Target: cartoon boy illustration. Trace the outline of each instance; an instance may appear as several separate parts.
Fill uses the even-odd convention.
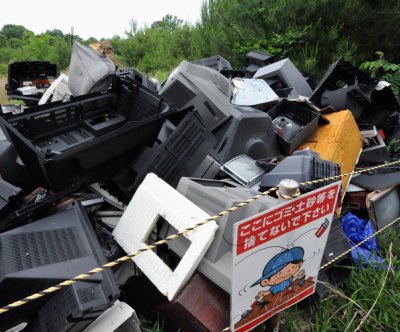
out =
[[[260,291],[255,297],[258,303],[258,306],[266,305],[269,301],[266,299],[272,295],[273,296],[286,290],[294,281],[298,279],[301,281],[299,283],[301,286],[305,272],[300,269],[304,261],[304,250],[300,247],[293,247],[275,255],[265,266],[261,278],[251,285],[251,288],[259,284],[263,287],[270,286],[269,290],[265,291]]]

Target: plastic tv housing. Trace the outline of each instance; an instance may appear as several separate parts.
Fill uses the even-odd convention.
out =
[[[86,212],[78,201],[74,205],[64,211],[0,234],[0,290],[1,294],[0,305],[4,306],[63,281],[74,277],[106,263],[105,259]],[[105,310],[119,295],[119,290],[111,270],[106,270],[78,283],[4,314],[0,318],[0,326],[7,329],[22,322],[28,322],[29,329],[37,331],[80,331]]]

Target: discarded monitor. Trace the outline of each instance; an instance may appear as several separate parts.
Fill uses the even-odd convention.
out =
[[[338,258],[339,259],[335,262],[339,262],[345,259],[347,255],[340,256],[347,251],[350,247],[348,239],[345,235],[342,229],[341,224],[338,218],[334,214],[330,231],[325,249],[321,263],[321,266],[329,262],[334,259]]]
[[[0,171],[2,179],[18,187],[20,187],[27,193],[28,193],[35,189],[38,186],[33,182],[35,182],[27,168],[19,162],[18,154],[14,146],[4,137],[3,140],[0,140]]]
[[[46,211],[53,207],[63,198],[67,196],[78,189],[75,185],[64,190],[51,195],[29,204],[10,213],[5,217],[0,220],[0,232],[7,231],[14,228],[19,227],[33,220],[38,220],[41,216],[45,215]]]
[[[221,70],[221,74],[227,78],[229,79],[238,78],[238,77],[243,78],[248,78],[248,77],[247,73],[243,70],[231,70],[223,69],[225,70]]]
[[[191,63],[202,66],[208,67],[220,72],[223,70],[232,70],[231,64],[230,64],[228,60],[219,55],[209,57],[193,61]]]
[[[313,135],[318,126],[319,114],[303,103],[296,102],[283,99],[280,103],[267,112],[273,120],[274,128],[278,138],[278,142],[281,150],[284,154],[290,154],[301,144]]]
[[[98,317],[102,312],[108,308],[117,297],[116,288],[112,289],[107,281],[103,280],[101,283],[85,282],[81,281],[61,291],[52,298],[42,307],[38,311],[38,316],[36,325],[33,331],[38,332],[66,331],[73,332],[80,332]],[[111,286],[116,287],[116,285]]]
[[[360,133],[363,138],[363,149],[360,155],[357,165],[360,166],[366,166],[382,164],[388,162],[390,162],[391,158],[390,153],[381,136],[376,130],[374,125],[372,131],[375,133],[372,135],[367,135],[365,131],[360,131]]]
[[[48,287],[86,272],[105,263],[105,260],[87,215],[80,203],[76,202],[74,206],[64,211],[1,234],[0,239],[1,248],[0,257],[0,273],[1,307]],[[39,308],[39,304],[43,305],[39,312],[39,317],[48,322],[48,329],[44,331],[54,331],[73,326],[78,323],[87,325],[118,297],[119,292],[111,270],[106,270],[53,295],[31,303],[15,311],[16,320],[29,321]],[[9,323],[16,323],[15,319],[10,321],[14,314],[10,311],[10,315],[2,315],[0,324],[3,328]]]
[[[398,166],[394,166],[390,167],[386,167],[381,170],[378,169],[373,172],[361,174],[351,179],[351,183],[363,188],[373,191],[378,190],[382,190],[390,188],[400,184],[400,171]]]
[[[160,91],[161,95],[167,98],[178,107],[183,109],[192,106],[197,110],[203,122],[209,130],[213,130],[223,123],[231,113],[232,104],[230,104],[231,90],[231,85],[228,79],[214,69],[193,64],[184,60],[170,75]]]
[[[171,106],[163,98],[138,84],[121,79],[117,91],[100,94],[94,94],[77,97],[67,103],[57,102],[33,107],[20,115],[7,118],[0,118],[0,123],[8,139],[13,143],[23,162],[30,170],[40,184],[59,190],[74,184],[92,183],[98,181],[129,160],[129,153],[144,146],[153,144],[164,120],[179,110]]]
[[[307,81],[300,72],[288,58],[282,60],[261,68],[254,74],[254,78],[264,79],[274,90],[278,90],[286,88],[291,88],[293,89],[289,96],[291,98],[295,98],[301,95],[301,96],[310,97],[313,93],[313,92]]]
[[[325,104],[332,103],[335,108],[350,109],[353,113],[358,123],[374,125],[379,129],[383,129],[387,141],[391,139],[400,116],[400,107],[399,102],[393,92],[389,83],[372,78],[368,75],[356,67],[340,58],[339,60],[332,64],[319,83],[310,99],[312,102],[321,107]]]
[[[244,106],[249,106],[254,107],[261,110],[264,110],[278,102],[279,97],[269,86],[264,80],[258,79],[236,78],[231,80],[233,86],[231,103],[235,105]]]
[[[116,72],[116,75],[121,78],[128,78],[133,80],[137,82],[154,92],[157,92],[157,85],[152,82],[149,77],[139,72],[136,68],[132,67],[127,67],[123,68],[118,68]]]
[[[351,110],[355,118],[359,119],[364,110],[370,103],[370,99],[368,94],[362,91],[360,87],[356,81],[353,85],[348,86],[332,91],[325,91],[321,96],[321,107],[330,106],[337,110],[347,109]]]
[[[270,172],[262,176],[260,187],[265,189],[277,186],[282,179],[293,179],[299,183],[314,180],[324,179],[330,177],[340,175],[340,167],[335,163],[321,159],[318,153],[310,150],[302,150],[300,151],[295,151],[292,155],[287,157],[281,162]],[[301,187],[302,190],[307,191],[313,190],[325,186],[335,181],[333,180],[326,180],[318,183],[305,185]]]
[[[36,105],[45,91],[58,76],[59,73],[56,65],[46,61],[20,61],[12,63],[8,67],[8,80],[5,86],[9,98],[23,100],[28,106]],[[33,88],[31,92],[23,93],[23,88]]]
[[[264,173],[264,169],[256,165],[256,161],[245,154],[234,158],[221,166],[221,170],[227,174],[242,185],[246,187],[251,187],[260,181],[262,176]]]
[[[332,223],[323,256],[321,262],[321,266],[323,266],[336,258],[335,264],[330,265],[325,269],[321,271],[318,277],[318,281],[326,282],[335,287],[337,287],[344,283],[351,272],[346,267],[342,268],[343,264],[349,266],[345,263],[348,258],[348,254],[344,255],[345,252],[350,249],[349,241],[344,233],[338,218],[334,214],[332,221]],[[331,289],[326,286],[322,283],[318,283],[316,287],[317,292],[320,297],[324,297],[331,293]]]
[[[213,133],[217,139],[217,143],[209,153],[220,163],[224,163],[239,155],[245,154],[254,159],[262,159],[276,156],[280,154],[277,138],[275,134],[271,118],[268,114],[251,107],[242,107],[236,106],[232,108],[231,117],[217,129]]]
[[[400,105],[398,97],[394,93],[389,83],[381,80],[373,89],[370,96],[371,100],[371,104],[364,111],[360,117],[359,123],[366,124],[372,124],[376,126],[378,130],[382,131],[385,137],[385,142],[388,143],[395,137],[396,130],[398,130],[398,124],[400,120]]]
[[[220,171],[220,167],[222,166],[215,158],[208,154],[198,166],[194,171],[192,175],[193,177],[197,178],[214,179]]]
[[[260,51],[254,50],[249,52],[246,54],[245,63],[245,67],[246,65],[245,71],[252,77],[256,72],[259,68],[264,67],[270,64],[274,61],[274,56]]]
[[[120,199],[125,202],[130,200],[133,194],[149,172],[154,173],[170,185],[175,187],[182,176],[191,176],[198,166],[203,160],[211,149],[216,144],[215,138],[203,124],[197,112],[193,111],[186,116],[161,144],[144,150],[129,166],[113,177],[113,183],[117,187]]]
[[[352,187],[358,187],[351,184],[350,184],[347,191],[345,197],[344,195],[343,205],[347,207],[350,211],[359,217],[364,219],[368,219],[368,211],[366,205],[366,200],[367,196],[370,192],[371,191],[367,191],[362,188],[358,189],[361,191],[350,191],[351,186]]]
[[[323,106],[322,103],[322,96],[324,92],[337,90],[343,88],[345,85],[350,86],[357,82],[361,87],[370,89],[371,86],[375,86],[378,82],[362,71],[348,62],[341,58],[333,63],[326,72],[323,77],[318,84],[313,93],[310,99],[312,102],[319,106]]]
[[[106,91],[109,87],[116,69],[115,65],[110,58],[109,58],[103,53],[98,52],[91,47],[82,45],[75,41],[73,44],[73,49],[69,66],[69,77],[68,86],[73,95],[76,96],[84,95],[93,92],[101,92]]]
[[[219,227],[215,235],[215,239],[197,269],[220,287],[230,294],[231,291],[232,259],[232,238],[233,224],[236,222],[270,208],[277,204],[277,199],[269,196],[265,196],[248,205],[217,220]],[[250,198],[260,193],[249,188],[236,187],[231,182],[223,181],[200,179],[186,178],[182,178],[177,188],[179,192],[199,207],[211,215],[218,213]],[[169,244],[171,249],[181,257],[185,252],[188,244],[179,238]],[[164,226],[162,236],[173,233],[173,229]]]
[[[383,228],[391,222],[400,217],[400,186],[396,186],[382,191],[376,191],[371,193],[367,196],[366,203],[368,209],[368,213],[370,218],[378,229]]]

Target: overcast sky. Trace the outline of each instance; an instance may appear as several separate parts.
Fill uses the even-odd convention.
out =
[[[0,0],[0,28],[6,24],[22,25],[36,34],[57,28],[65,33],[69,33],[74,26],[74,33],[85,39],[92,36],[96,38],[109,38],[115,35],[125,36],[124,32],[129,28],[129,19],[134,18],[140,26],[159,20],[167,14],[174,15],[186,21],[193,23],[199,20],[201,4],[204,0],[118,0],[111,1],[98,0],[38,0]]]

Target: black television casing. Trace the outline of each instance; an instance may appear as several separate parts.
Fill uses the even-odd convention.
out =
[[[178,112],[177,108],[170,105],[166,99],[130,79],[116,78],[116,88],[112,91],[105,93],[96,93],[77,97],[68,103],[56,102],[29,108],[22,114],[8,117],[0,117],[0,124],[9,141],[13,143],[20,157],[37,181],[39,185],[49,187],[57,191],[62,190],[72,185],[86,184],[95,182],[105,178],[130,161],[130,156],[144,146],[152,146],[165,119]]]
[[[86,212],[79,202],[75,202],[73,206],[64,211],[0,234],[0,306],[4,306],[51,286],[74,277],[106,263],[105,259]],[[1,315],[0,320],[0,328],[14,326],[21,322],[33,322],[37,311],[40,323],[48,321],[40,331],[65,331],[79,322],[82,326],[91,322],[88,318],[94,319],[119,296],[119,291],[114,277],[111,270],[105,270],[62,290]]]

